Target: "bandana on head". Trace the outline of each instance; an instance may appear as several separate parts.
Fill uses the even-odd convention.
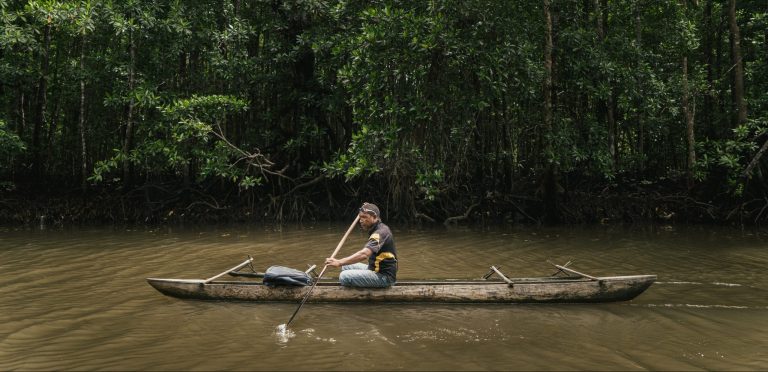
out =
[[[379,209],[376,205],[371,203],[365,202],[362,206],[359,211],[362,212],[372,215],[375,217],[379,217],[380,213]]]

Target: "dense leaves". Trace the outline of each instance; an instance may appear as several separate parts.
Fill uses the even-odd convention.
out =
[[[275,0],[127,1],[91,0],[0,0],[0,173],[4,190],[23,185],[45,194],[95,188],[118,194],[153,186],[195,190],[219,210],[247,209],[243,215],[280,218],[331,217],[363,199],[381,203],[391,218],[448,221],[470,217],[538,221],[547,207],[573,221],[598,221],[610,212],[587,211],[577,195],[598,196],[607,190],[676,194],[707,205],[706,215],[717,220],[734,215],[725,211],[767,197],[765,145],[768,138],[768,12],[763,1],[739,1],[732,16],[729,1],[692,1],[602,0],[553,2],[548,9],[552,20],[552,73],[545,68],[546,25],[543,4],[483,0],[373,1]],[[768,217],[744,209],[740,213],[756,220]],[[654,217],[671,215],[648,206]],[[541,203],[555,197],[566,204]]]

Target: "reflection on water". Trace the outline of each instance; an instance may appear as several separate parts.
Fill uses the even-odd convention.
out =
[[[347,226],[318,225],[306,227],[237,227],[194,229],[154,229],[0,230],[0,370],[94,370],[264,370],[287,369],[388,370],[569,369],[596,370],[761,370],[768,369],[768,281],[763,272],[768,263],[765,235],[713,228],[662,229],[613,227],[568,229],[409,230],[393,227],[401,260],[400,279],[453,278],[479,278],[493,264],[514,277],[549,275],[554,271],[546,262],[574,262],[571,267],[593,275],[657,274],[660,280],[637,299],[625,303],[578,305],[307,304],[283,333],[276,327],[286,322],[298,304],[269,304],[192,301],[165,297],[145,283],[145,277],[206,278],[240,262],[250,254],[258,271],[275,264],[305,269],[307,264],[320,264],[336,245]],[[354,252],[366,240],[362,232],[351,235],[341,254]]]

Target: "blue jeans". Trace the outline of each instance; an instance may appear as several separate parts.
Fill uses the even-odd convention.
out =
[[[357,264],[346,265],[342,266],[339,278],[340,283],[342,286],[355,287],[369,287],[382,288],[394,285],[396,283],[389,276],[369,270],[367,265],[362,263],[355,263]]]

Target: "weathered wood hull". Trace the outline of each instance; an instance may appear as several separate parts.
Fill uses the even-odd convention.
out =
[[[647,289],[656,279],[656,275],[636,275],[628,276],[601,277],[596,280],[581,278],[513,278],[511,284],[500,281],[463,281],[453,280],[431,281],[410,281],[398,282],[395,286],[388,288],[354,288],[342,287],[336,282],[320,282],[313,291],[308,302],[365,302],[369,303],[388,302],[477,303],[581,303],[627,301],[633,299]],[[260,282],[238,281],[216,281],[205,283],[201,280],[166,279],[148,278],[148,283],[162,293],[173,297],[212,300],[271,302],[300,302],[310,287],[267,287]]]

